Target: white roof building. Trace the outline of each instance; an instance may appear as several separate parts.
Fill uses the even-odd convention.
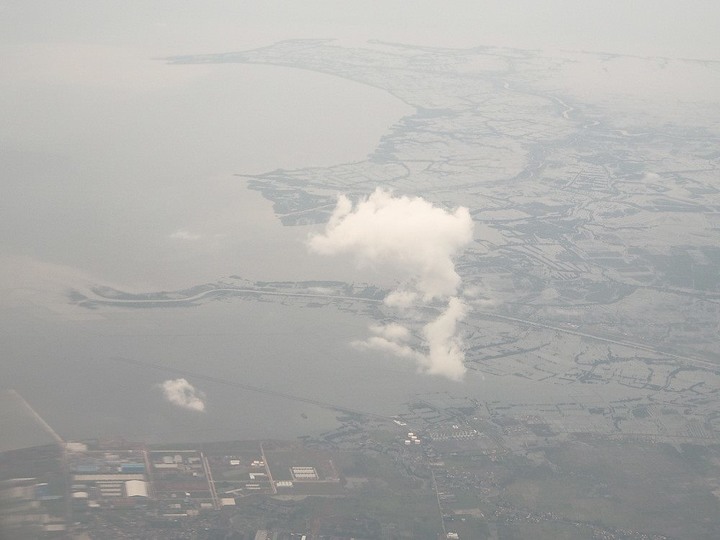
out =
[[[139,480],[131,480],[126,482],[125,483],[125,489],[127,497],[141,497],[148,498],[148,493],[147,482]]]

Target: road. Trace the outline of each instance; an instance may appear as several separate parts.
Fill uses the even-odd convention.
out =
[[[97,302],[101,302],[106,305],[123,304],[168,304],[192,302],[214,294],[224,292],[287,297],[295,297],[317,299],[342,300],[358,301],[369,303],[381,304],[383,300],[360,297],[337,295],[330,295],[314,293],[297,293],[273,291],[254,289],[230,288],[218,288],[205,291],[189,297],[166,299],[118,299],[99,296],[87,299]]]
[[[472,311],[476,317],[487,318],[493,318],[577,336],[593,340],[645,351],[679,360],[690,368],[701,369],[720,373],[720,365],[709,361],[660,349],[644,344],[599,336],[575,330],[485,311]],[[382,304],[383,300],[370,298],[339,295],[332,295],[316,293],[302,293],[226,287],[208,290],[189,297],[173,299],[116,299],[99,296],[90,299],[110,305],[166,304],[187,303],[203,299],[208,296],[223,292],[274,296],[281,297],[292,297],[319,300],[339,300],[378,304]]]
[[[681,355],[652,347],[648,345],[632,342],[603,337],[565,328],[559,327],[518,318],[485,312],[473,312],[479,317],[499,319],[530,326],[541,328],[603,342],[654,353],[658,355],[670,357],[681,361],[691,368],[702,369],[720,373],[720,365],[712,362],[692,357]]]

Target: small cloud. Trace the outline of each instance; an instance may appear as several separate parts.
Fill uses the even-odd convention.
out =
[[[417,362],[420,372],[443,376],[451,380],[461,381],[466,372],[462,340],[458,335],[458,326],[466,316],[468,308],[464,302],[456,297],[451,297],[444,311],[440,315],[423,326],[421,334],[425,345],[424,350],[417,350],[407,343],[411,333],[406,327],[394,323],[383,326],[371,326],[370,329],[375,335],[363,341],[356,341],[352,344],[359,349],[377,350],[403,358],[411,358]]]
[[[203,412],[205,411],[204,394],[199,391],[184,378],[164,381],[160,386],[163,391],[164,397],[171,403],[182,408]]]
[[[394,307],[402,309],[412,307],[418,300],[418,293],[406,290],[396,290],[391,292],[385,297],[384,302],[388,307]]]
[[[386,325],[374,325],[370,326],[370,330],[377,335],[395,341],[407,341],[411,335],[407,327],[397,323],[391,323]]]
[[[452,297],[449,301],[446,309],[442,314],[423,328],[423,335],[430,349],[424,359],[424,366],[427,373],[441,375],[453,380],[461,380],[466,372],[464,362],[465,358],[462,341],[457,334],[458,324],[464,320],[467,314],[467,305],[456,297]]]
[[[373,336],[363,341],[355,341],[351,344],[360,350],[377,350],[392,354],[402,358],[412,358],[419,362],[423,359],[422,355],[411,347],[411,346],[397,342],[382,336]]]
[[[172,239],[187,240],[197,240],[201,238],[201,235],[192,233],[184,229],[179,229],[168,236]]]

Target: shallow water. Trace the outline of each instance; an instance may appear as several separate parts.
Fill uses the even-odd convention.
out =
[[[311,227],[282,227],[270,204],[235,174],[251,174],[282,168],[325,166],[364,158],[392,124],[411,109],[383,91],[323,74],[266,66],[170,66],[141,57],[136,67],[128,61],[104,72],[43,71],[8,82],[1,91],[14,105],[3,133],[2,159],[7,173],[0,210],[1,284],[0,324],[4,358],[0,366],[1,388],[16,388],[65,437],[119,435],[150,440],[227,437],[280,435],[286,432],[316,431],[334,421],[334,415],[319,409],[305,418],[280,400],[243,395],[228,388],[208,389],[208,414],[201,417],[165,404],[155,384],[168,377],[109,361],[113,354],[220,374],[305,395],[310,377],[304,374],[307,359],[341,355],[328,342],[347,349],[341,322],[291,308],[238,302],[177,310],[84,312],[67,306],[66,293],[71,288],[105,284],[132,291],[174,290],[237,275],[254,280],[363,279],[350,263],[324,260],[308,253],[304,243]],[[309,368],[318,381],[327,370],[317,366]],[[331,387],[310,387],[335,398]],[[321,332],[324,321],[341,325]],[[66,55],[86,58],[73,48]],[[314,325],[309,335],[304,324]]]

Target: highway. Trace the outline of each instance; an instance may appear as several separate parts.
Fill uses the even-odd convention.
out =
[[[189,297],[166,299],[118,299],[99,296],[87,299],[109,305],[120,304],[168,304],[192,302],[220,292],[241,293],[287,297],[294,297],[318,299],[341,300],[359,301],[369,303],[381,304],[383,300],[349,296],[320,294],[314,293],[297,293],[261,290],[257,289],[244,289],[228,287],[229,288],[217,288],[205,291]]]
[[[679,360],[687,367],[706,370],[720,373],[720,365],[709,361],[690,356],[677,354],[640,343],[604,337],[566,328],[551,325],[520,318],[503,315],[491,312],[475,310],[471,312],[476,318],[494,318],[519,324],[541,328],[593,340],[645,351]],[[383,300],[370,298],[314,293],[300,293],[251,289],[242,289],[229,287],[208,290],[189,297],[173,299],[117,299],[101,297],[90,299],[110,305],[119,304],[137,305],[142,304],[171,304],[197,301],[214,294],[221,292],[275,296],[280,297],[291,297],[320,300],[339,300],[378,304],[382,304]]]
[[[505,316],[493,313],[481,312],[473,312],[479,317],[499,319],[521,324],[550,330],[577,336],[597,341],[609,343],[635,349],[647,351],[662,356],[670,357],[681,361],[689,367],[694,368],[707,370],[720,373],[720,365],[712,362],[688,356],[681,355],[662,350],[643,344],[598,336],[574,330],[554,326],[513,317]]]

